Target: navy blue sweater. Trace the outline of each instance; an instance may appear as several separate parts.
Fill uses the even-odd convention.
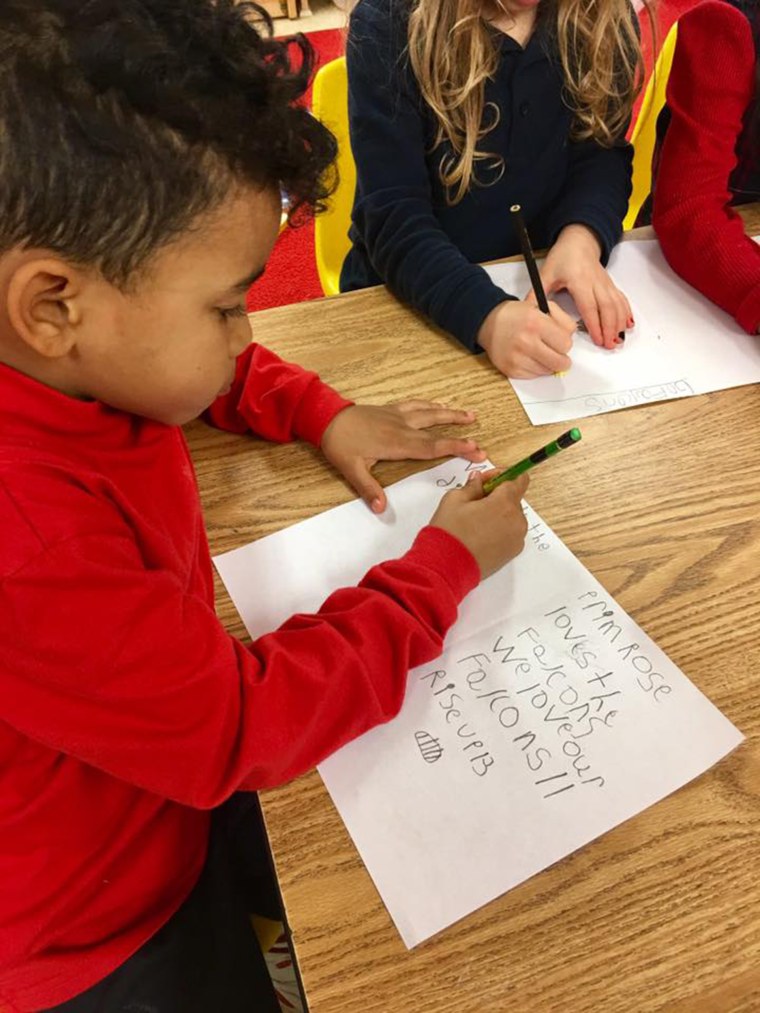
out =
[[[521,203],[535,247],[550,246],[564,226],[576,222],[591,226],[602,244],[604,262],[620,236],[629,197],[632,149],[623,141],[608,150],[591,141],[570,141],[571,115],[562,98],[562,75],[550,30],[539,22],[525,50],[505,34],[493,32],[502,57],[494,80],[487,82],[485,100],[499,105],[500,123],[481,141],[480,148],[504,157],[505,171],[499,180],[480,163],[475,167],[480,182],[492,181],[492,185],[474,185],[459,204],[449,207],[439,174],[440,159],[452,149],[445,143],[433,151],[437,121],[424,103],[406,53],[409,0],[361,0],[352,13],[347,50],[351,142],[358,174],[350,237],[353,245],[343,265],[340,288],[345,291],[382,283],[472,350],[478,350],[476,337],[483,320],[496,305],[511,297],[493,283],[478,263],[521,252],[508,207]]]

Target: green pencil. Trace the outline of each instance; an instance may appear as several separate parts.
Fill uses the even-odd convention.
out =
[[[485,481],[483,485],[483,491],[486,495],[503,482],[516,479],[519,475],[535,466],[561,450],[573,445],[582,439],[580,429],[573,428],[559,437],[555,440],[509,468]]]

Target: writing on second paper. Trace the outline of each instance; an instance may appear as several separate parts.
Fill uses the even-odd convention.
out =
[[[538,424],[565,421],[653,402],[689,396],[760,381],[760,346],[754,337],[746,334],[731,318],[677,277],[667,264],[656,241],[621,242],[611,254],[609,274],[632,302],[636,324],[624,346],[611,351],[596,347],[587,335],[577,332],[571,354],[572,368],[562,375],[510,381],[531,422]],[[491,266],[487,269],[493,280],[508,291],[520,292],[529,290],[528,272],[519,261]],[[577,313],[574,305],[565,293],[556,298],[568,312]]]

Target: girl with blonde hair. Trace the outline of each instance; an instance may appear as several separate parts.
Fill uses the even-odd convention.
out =
[[[627,298],[614,286],[603,265],[619,238],[630,192],[631,150],[624,136],[643,73],[636,16],[628,0],[360,0],[351,17],[347,50],[351,143],[358,171],[349,250],[340,284],[344,291],[381,283],[474,351],[485,350],[496,367],[511,377],[531,377],[568,368],[575,321],[553,302],[548,317],[539,312],[531,295],[523,301],[497,287],[478,264],[521,252],[509,209],[520,203],[535,247],[549,248],[541,273],[548,296],[564,288],[571,293],[594,343],[612,349],[633,323]]]

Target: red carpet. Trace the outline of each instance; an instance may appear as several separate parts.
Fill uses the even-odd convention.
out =
[[[249,292],[247,301],[249,311],[263,309],[321,297],[322,292],[317,273],[314,255],[313,222],[296,229],[286,227],[279,237],[265,274]],[[318,67],[344,53],[345,32],[337,29],[307,33],[318,55]],[[673,22],[687,10],[696,5],[699,0],[655,0],[659,42],[663,40]],[[642,17],[642,38],[648,77],[652,67],[652,41],[647,17]],[[634,117],[641,101],[641,96],[634,112]]]
[[[298,228],[286,227],[280,234],[263,277],[254,285],[248,294],[247,303],[249,312],[321,297],[322,291],[318,276],[314,254],[314,234],[313,221]],[[344,30],[335,29],[306,33],[318,55],[318,67],[342,55],[344,50],[345,36]],[[310,104],[311,89],[304,99]]]

